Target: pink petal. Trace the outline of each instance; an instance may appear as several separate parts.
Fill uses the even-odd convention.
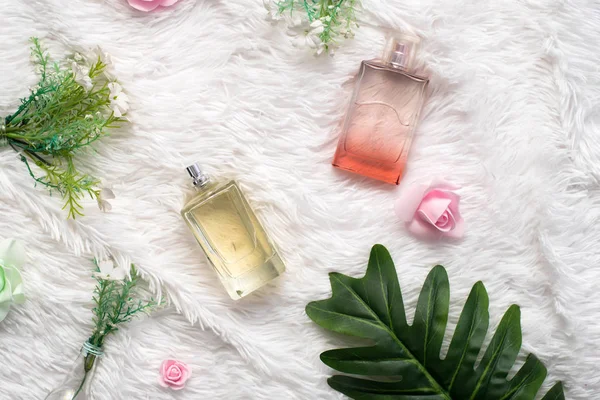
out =
[[[395,204],[395,211],[400,220],[407,222],[412,220],[417,209],[423,198],[424,194],[428,187],[424,185],[409,185],[403,187]]]
[[[429,189],[425,194],[423,200],[434,198],[440,198],[444,199],[451,200],[457,195],[450,191],[447,191],[443,189],[437,188],[429,188]]]
[[[161,367],[160,372],[164,379],[166,379],[170,370],[177,362],[176,360],[168,359],[161,364]]]
[[[446,233],[445,232],[445,236],[456,239],[459,239],[463,237],[465,232],[465,224],[463,219],[461,218],[456,220],[454,229]]]
[[[407,229],[414,235],[421,238],[426,239],[435,239],[439,238],[441,234],[434,226],[423,220],[419,218],[416,218],[407,225]]]
[[[191,369],[186,365],[186,368],[182,369],[182,373],[183,373],[181,380],[184,382],[190,377],[191,373]]]
[[[160,1],[156,0],[128,0],[129,4],[134,8],[141,11],[147,12],[155,10],[159,5],[160,7]]]
[[[176,4],[179,0],[163,0],[160,5],[164,7],[172,6],[172,5]]]
[[[167,372],[167,379],[174,381],[176,381],[180,379],[182,375],[181,369],[176,365],[172,365]]]
[[[450,199],[438,197],[434,193],[431,197],[428,193],[425,197],[421,203],[418,208],[417,213],[428,221],[431,225],[435,225],[439,219],[446,211],[451,201]]]
[[[185,386],[185,384],[183,383],[179,384],[174,384],[170,386],[172,388],[170,389],[176,390],[180,390],[184,388]]]
[[[159,375],[158,380],[159,385],[166,388],[170,386],[164,381],[164,380],[161,375],[160,377]]]
[[[448,225],[451,221],[447,211],[438,219],[437,223],[436,221],[436,226],[439,226],[437,227]]]
[[[455,228],[455,221],[453,216],[449,209],[438,219],[435,224],[435,227],[442,232],[448,232]]]
[[[459,206],[460,200],[460,196],[457,194],[453,192],[445,192],[445,196],[447,196],[451,201],[451,202],[448,207],[451,211],[456,220],[460,215]]]

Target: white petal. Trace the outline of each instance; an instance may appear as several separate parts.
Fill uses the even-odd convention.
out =
[[[317,35],[321,34],[324,30],[324,28],[325,27],[321,26],[310,30],[309,34],[313,35]]]
[[[292,26],[294,27],[302,25],[302,19],[298,16],[297,16],[292,19]]]
[[[306,39],[300,35],[292,40],[292,45],[295,47],[303,47],[306,43]]]
[[[115,199],[116,196],[112,190],[108,188],[103,188],[100,192],[100,197],[105,200]]]
[[[106,261],[99,261],[98,266],[102,275],[108,275],[112,272],[114,268],[114,264],[113,261],[109,260],[104,260]]]
[[[93,86],[93,84],[91,79],[89,76],[85,76],[83,79],[83,85],[82,85],[86,90],[90,90]]]
[[[118,96],[118,100],[122,100],[124,102],[129,102],[129,99],[126,93],[122,92],[120,92]]]
[[[119,107],[122,112],[126,112],[129,108],[127,101],[120,96],[115,100],[115,104]]]
[[[93,275],[96,278],[104,280],[108,280],[110,278],[106,275],[98,272],[94,272]]]
[[[102,200],[98,202],[98,206],[100,210],[104,212],[108,212],[112,210],[112,205],[107,201]]]
[[[121,85],[119,83],[115,82],[111,82],[107,85],[109,89],[111,97],[117,96],[121,93],[122,89]]]
[[[315,28],[322,27],[323,25],[322,21],[319,19],[315,19],[310,25],[311,28]]]
[[[112,58],[110,54],[102,50],[101,46],[97,46],[94,50],[95,55],[96,55],[104,65],[108,66],[112,65]]]
[[[114,268],[114,269],[110,275],[110,279],[113,280],[124,280],[125,278],[125,273],[124,269],[118,266]]]

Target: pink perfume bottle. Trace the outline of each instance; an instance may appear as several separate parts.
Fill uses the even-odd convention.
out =
[[[406,35],[401,35],[389,40],[382,59],[363,61],[360,67],[356,85],[346,117],[333,162],[335,167],[389,183],[398,184],[404,171],[412,139],[424,101],[428,78],[415,74],[412,69],[419,42],[418,38]]]

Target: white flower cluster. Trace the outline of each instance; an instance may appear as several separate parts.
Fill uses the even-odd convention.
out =
[[[358,27],[355,14],[360,7],[360,0],[341,0],[333,4],[328,4],[328,0],[313,0],[310,4],[289,0],[262,0],[267,12],[267,19],[275,23],[282,21],[287,25],[289,35],[293,37],[293,45],[299,47],[308,47],[314,50],[317,56],[325,52],[331,55],[335,54],[333,50],[339,46],[341,38],[353,38],[353,29]]]
[[[81,66],[75,61],[73,61],[71,66],[73,73],[74,78],[77,83],[88,91],[92,89],[93,85],[91,78],[89,75],[89,67],[87,70],[85,67]]]
[[[307,18],[304,19],[299,16],[300,13],[281,13],[276,4],[271,0],[263,0],[264,7],[267,11],[267,20],[276,23],[283,21],[288,27],[287,34],[293,38],[292,42],[295,47],[308,47],[314,50],[317,55],[321,54],[325,49],[325,45],[321,40],[320,35],[324,29],[322,20],[316,20],[311,23]]]
[[[127,275],[124,269],[119,266],[115,266],[113,260],[106,260],[98,262],[98,267],[99,271],[94,273],[94,276],[100,279],[106,280],[121,281],[125,279]]]
[[[129,107],[128,102],[129,100],[127,95],[123,92],[120,84],[116,82],[112,82],[107,85],[110,91],[110,106],[114,113],[116,117],[122,117],[124,113],[128,111]]]
[[[104,51],[99,47],[97,47],[83,56],[81,53],[75,53],[71,64],[74,80],[87,91],[91,90],[94,85],[89,71],[100,63],[104,66],[103,76],[110,82],[106,85],[110,91],[110,107],[116,117],[121,117],[129,110],[129,98],[123,91],[122,87],[118,82],[114,81],[109,71],[110,68],[113,64],[110,54]]]
[[[320,20],[315,20],[306,28],[296,36],[293,42],[294,46],[299,47],[305,46],[314,49],[316,55],[322,54],[325,49],[325,45],[322,41],[320,36],[324,29],[323,22]]]

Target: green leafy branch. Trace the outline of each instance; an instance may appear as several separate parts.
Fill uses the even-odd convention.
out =
[[[419,296],[413,324],[408,324],[395,266],[387,249],[379,244],[372,249],[366,274],[363,278],[357,279],[337,273],[330,274],[332,298],[309,303],[306,308],[307,315],[321,327],[339,333],[373,341],[373,346],[330,350],[321,354],[321,360],[331,368],[350,375],[336,375],[328,379],[329,386],[353,399],[368,400],[534,400],[547,375],[546,367],[531,353],[525,363],[511,379],[507,379],[520,350],[522,339],[519,306],[513,305],[507,310],[476,368],[476,363],[489,327],[488,295],[483,283],[479,282],[474,285],[461,314],[445,358],[439,358],[448,320],[450,288],[446,271],[443,266],[436,266],[429,274]],[[542,400],[565,400],[561,382],[555,384]]]
[[[138,294],[136,290],[140,278],[134,265],[132,264],[129,272],[130,278],[123,280],[114,280],[109,277],[103,275],[96,260],[95,259],[96,271],[95,278],[97,282],[94,292],[93,298],[95,305],[93,309],[94,316],[93,320],[94,324],[94,330],[88,341],[92,345],[100,347],[104,344],[105,338],[118,330],[119,325],[129,322],[136,316],[141,313],[147,313],[154,308],[162,304],[153,298],[148,300],[134,299]]]
[[[95,269],[94,275],[97,282],[94,292],[93,300],[95,304],[93,311],[94,330],[87,343],[96,348],[101,349],[107,336],[116,332],[120,325],[130,321],[140,313],[146,313],[163,303],[152,299],[146,300],[134,300],[139,295],[136,291],[139,280],[139,276],[134,265],[130,266],[130,279],[114,279],[104,271],[102,271],[98,262],[94,259]],[[97,351],[88,351],[85,355],[83,365],[83,376],[72,398],[76,398],[83,388],[99,354]]]
[[[29,174],[36,183],[61,194],[70,219],[83,215],[82,199],[87,195],[98,200],[100,195],[100,180],[81,171],[75,163],[76,154],[108,134],[108,129],[116,128],[125,120],[123,116],[127,110],[126,97],[121,91],[120,85],[106,75],[111,59],[99,49],[86,58],[78,54],[62,63],[51,63],[49,54],[42,47],[37,38],[31,38],[32,48],[31,53],[40,77],[38,84],[32,89],[30,95],[22,99],[19,107],[14,113],[0,120],[0,145],[8,145],[20,154]]]

